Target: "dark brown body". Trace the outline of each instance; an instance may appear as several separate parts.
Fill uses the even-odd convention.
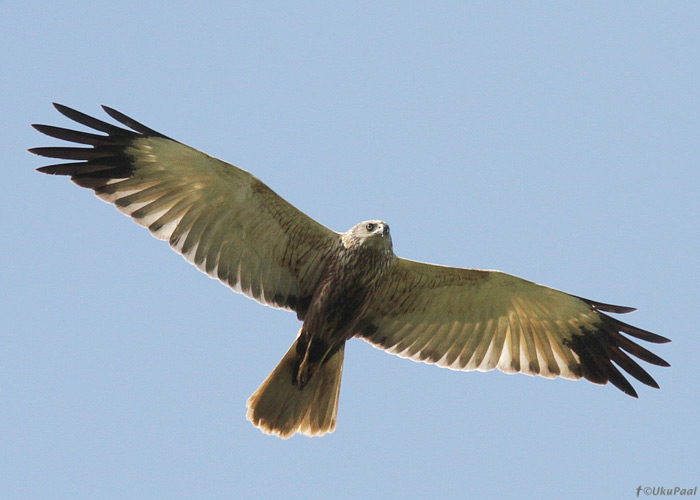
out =
[[[396,262],[387,224],[381,221],[369,221],[357,225],[339,236],[338,242],[331,250],[307,310],[297,339],[273,371],[249,399],[247,418],[262,430],[285,438],[297,432],[309,435],[322,435],[335,429],[345,342],[360,331],[360,324],[373,300],[383,278]]]
[[[382,225],[375,236],[376,242],[365,244],[363,239],[341,237],[334,256],[328,260],[329,264],[325,270],[307,312],[296,347],[299,358],[294,383],[300,390],[304,388],[319,366],[336,353],[348,339],[357,333],[357,327],[372,299],[372,295],[378,283],[394,259],[388,226]]]

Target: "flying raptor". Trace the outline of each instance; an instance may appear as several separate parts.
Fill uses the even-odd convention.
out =
[[[107,106],[104,111],[127,128],[116,126],[56,103],[59,113],[95,131],[87,132],[46,125],[32,125],[42,134],[90,147],[39,147],[28,151],[46,157],[72,161],[38,168],[43,173],[70,176],[73,183],[89,189],[162,239],[203,272],[261,303],[295,312],[303,324],[295,341],[281,361],[247,402],[247,418],[264,432],[287,438],[295,433],[320,436],[335,429],[345,342],[356,336],[392,354],[456,370],[500,370],[504,372],[587,380],[599,384],[610,383],[634,398],[637,394],[620,369],[651,388],[659,385],[631,356],[656,366],[670,366],[665,361],[628,337],[662,344],[670,340],[620,321],[604,313],[628,313],[635,309],[588,300],[497,271],[454,268],[402,259],[393,253],[389,224],[379,220],[364,221],[339,234],[305,215],[248,172],[207,155],[151,129]]]

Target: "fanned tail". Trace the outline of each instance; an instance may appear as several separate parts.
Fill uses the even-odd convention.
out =
[[[301,390],[292,384],[300,361],[297,352],[297,339],[276,367],[251,397],[247,401],[247,419],[262,431],[286,439],[297,433],[309,436],[320,436],[335,430],[338,402],[344,355],[344,345],[325,362]]]

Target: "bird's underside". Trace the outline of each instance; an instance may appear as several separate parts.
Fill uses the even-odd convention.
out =
[[[106,106],[104,111],[127,128],[118,127],[61,105],[54,105],[63,115],[93,130],[87,132],[45,125],[33,126],[48,136],[85,146],[37,147],[29,151],[42,156],[71,161],[39,168],[39,172],[68,176],[79,186],[86,187],[162,239],[203,272],[261,303],[295,312],[303,324],[296,341],[270,375],[248,401],[248,418],[263,431],[287,438],[293,434],[320,435],[334,431],[345,341],[354,336],[399,356],[457,370],[500,370],[504,372],[587,380],[600,384],[611,383],[630,396],[638,396],[623,372],[649,386],[659,388],[655,381],[632,357],[657,366],[670,366],[662,359],[629,338],[660,344],[670,340],[620,321],[605,313],[628,313],[634,309],[600,303],[549,288],[500,272],[447,267],[407,260],[394,256],[388,225],[382,221],[364,221],[342,234],[329,229],[297,210],[251,174],[169,138]]]

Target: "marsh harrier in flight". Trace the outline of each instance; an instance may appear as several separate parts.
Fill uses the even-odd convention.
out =
[[[380,220],[363,221],[342,234],[333,231],[296,209],[250,173],[205,154],[149,128],[111,108],[103,107],[107,114],[127,128],[122,128],[56,103],[58,112],[100,134],[45,125],[33,125],[42,134],[90,147],[39,147],[30,152],[71,162],[40,167],[39,172],[68,176],[79,186],[92,189],[99,198],[116,206],[208,275],[263,304],[295,312],[302,325],[295,341],[277,366],[247,402],[247,418],[264,432],[287,438],[293,434],[320,435],[334,431],[346,340],[357,337],[398,356],[457,370],[500,370],[504,372],[587,380],[601,385],[609,382],[630,396],[638,396],[620,368],[642,383],[658,388],[657,383],[632,357],[660,367],[670,365],[628,337],[664,344],[668,339],[619,321],[605,313],[628,313],[634,309],[595,302],[496,271],[455,268],[412,261],[395,256],[388,224]]]

